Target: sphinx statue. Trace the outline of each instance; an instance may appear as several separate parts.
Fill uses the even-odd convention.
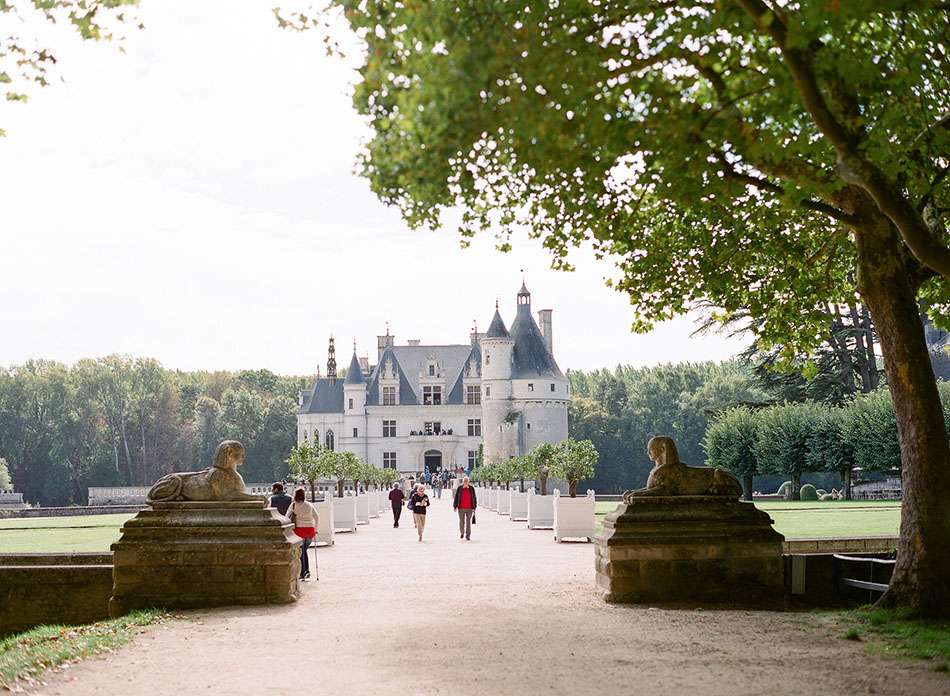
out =
[[[148,502],[198,501],[261,501],[261,497],[246,493],[243,479],[236,469],[244,460],[245,449],[239,441],[227,440],[220,443],[216,449],[212,467],[201,471],[173,473],[167,475],[158,480],[151,488],[147,497]]]
[[[653,437],[648,443],[647,454],[656,464],[649,474],[646,487],[624,492],[624,502],[629,502],[629,498],[652,496],[719,496],[737,499],[742,493],[742,487],[734,476],[722,469],[705,467],[691,467],[680,461],[674,441],[669,437]]]

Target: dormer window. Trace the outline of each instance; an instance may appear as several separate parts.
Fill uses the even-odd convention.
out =
[[[432,377],[436,376],[436,367],[434,364],[430,363],[428,366],[428,374],[431,378]]]
[[[423,401],[424,405],[441,405],[442,401],[442,390],[441,386],[423,386]]]
[[[534,384],[532,383],[528,383],[528,391],[533,392],[534,390]]]

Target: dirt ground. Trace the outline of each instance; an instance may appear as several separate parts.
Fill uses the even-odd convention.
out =
[[[950,676],[933,672],[919,662],[888,660],[866,654],[865,645],[840,639],[842,630],[808,614],[753,611],[707,611],[607,606],[593,586],[593,550],[591,544],[555,544],[551,531],[534,531],[487,510],[479,511],[472,542],[460,542],[448,493],[431,507],[424,543],[417,543],[410,515],[394,530],[390,512],[353,534],[339,534],[334,548],[318,550],[320,580],[305,584],[301,601],[290,606],[197,612],[145,632],[129,647],[51,675],[39,693],[75,696],[98,694],[297,694],[342,696],[369,693],[525,696],[540,694],[711,695],[781,694],[834,696],[870,693],[915,696],[950,693]]]

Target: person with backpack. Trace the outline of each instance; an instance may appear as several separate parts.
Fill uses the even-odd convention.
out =
[[[303,540],[301,547],[301,562],[300,579],[305,581],[311,577],[309,563],[308,550],[315,538],[318,524],[318,514],[312,504],[306,501],[304,488],[299,488],[295,491],[293,501],[287,511],[287,516],[294,525],[294,533]]]

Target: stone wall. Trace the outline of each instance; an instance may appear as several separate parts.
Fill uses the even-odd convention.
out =
[[[0,554],[0,636],[19,632],[44,624],[82,624],[104,619],[109,617],[109,602],[113,586],[111,554]]]
[[[25,518],[60,517],[126,513],[132,513],[137,512],[145,508],[144,504],[136,505],[96,506],[48,507],[27,508],[16,510],[0,509],[0,519]]]

